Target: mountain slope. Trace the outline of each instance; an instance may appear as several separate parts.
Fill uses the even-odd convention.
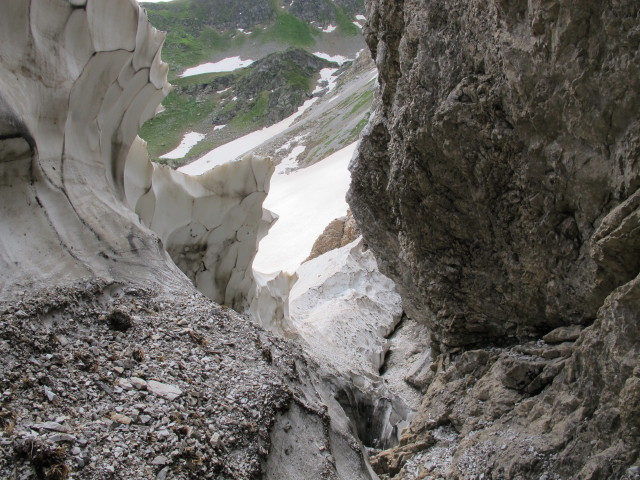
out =
[[[315,1],[245,0],[230,2],[223,0],[176,0],[168,3],[144,4],[150,20],[158,28],[168,32],[162,56],[170,65],[170,80],[186,68],[203,62],[241,54],[252,54],[258,57],[294,46],[309,48],[317,47],[320,51],[339,52],[353,54],[363,47],[359,29],[354,23],[356,15],[364,13],[364,0],[327,0]],[[331,26],[336,28],[329,31],[322,31]]]

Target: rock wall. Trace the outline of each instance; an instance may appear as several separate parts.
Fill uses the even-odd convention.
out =
[[[429,322],[438,343],[451,347],[535,336],[567,323],[589,324],[608,293],[636,276],[639,265],[593,249],[600,249],[598,227],[612,210],[637,190],[640,172],[637,168],[640,90],[636,1],[581,3],[579,7],[565,1],[525,2],[414,1],[397,2],[375,1],[369,2],[367,40],[380,70],[380,94],[376,110],[353,165],[352,208],[365,237],[388,273],[401,284],[413,315]],[[617,250],[637,251],[637,240],[617,236]]]
[[[381,472],[412,479],[410,472],[434,471],[450,478],[592,478],[636,478],[638,467],[639,366],[638,313],[638,203],[640,136],[640,7],[636,1],[598,2],[528,1],[371,0],[368,4],[365,36],[381,73],[375,111],[352,165],[351,207],[365,240],[377,256],[382,271],[398,282],[408,315],[429,325],[436,357],[430,368],[412,374],[427,392],[421,413],[395,453],[377,464]],[[577,340],[567,337],[559,350],[540,337],[554,329],[573,325],[582,332]],[[436,459],[436,449],[450,453],[448,465]],[[533,340],[516,347],[498,348]]]

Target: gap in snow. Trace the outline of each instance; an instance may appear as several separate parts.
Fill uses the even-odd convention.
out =
[[[253,263],[254,271],[267,275],[279,271],[293,273],[308,256],[314,243],[329,223],[335,219],[346,215],[348,209],[346,195],[350,181],[348,166],[358,143],[354,142],[317,163],[308,167],[286,174],[282,172],[275,174],[272,178],[269,193],[263,206],[278,215],[278,219],[260,243],[258,252]]]
[[[205,135],[197,132],[190,132],[185,134],[181,142],[177,148],[161,156],[160,158],[169,159],[180,159],[184,157],[198,142],[205,138]]]
[[[342,66],[346,62],[354,60],[340,55],[331,55],[326,53],[320,52],[313,52],[313,55],[323,59],[337,63]]]
[[[242,155],[252,150],[274,136],[283,132],[317,100],[317,97],[307,101],[291,116],[275,124],[253,132],[216,148],[212,150],[199,159],[178,169],[181,172],[192,175],[199,175],[219,165],[233,161]]]
[[[216,62],[205,63],[185,70],[179,77],[184,77],[208,73],[230,72],[241,68],[245,68],[255,62],[251,59],[243,60],[238,56],[233,57],[229,57]]]

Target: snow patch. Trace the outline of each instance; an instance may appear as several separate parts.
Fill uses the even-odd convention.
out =
[[[255,61],[250,59],[243,60],[238,56],[233,57],[229,57],[213,63],[205,63],[185,70],[179,77],[185,77],[207,73],[228,72],[247,67]]]
[[[338,26],[330,25],[325,28],[321,30],[325,33],[330,33],[336,30]]]
[[[318,85],[312,93],[313,94],[319,93],[326,89],[328,93],[334,90],[337,84],[337,79],[334,75],[339,69],[325,68],[320,71],[320,77],[318,81]]]
[[[181,142],[177,148],[161,156],[160,158],[171,159],[178,159],[182,158],[198,143],[205,138],[205,135],[197,132],[190,132],[185,134]]]
[[[364,28],[363,27],[363,25],[358,22],[354,21],[355,22],[351,22],[360,29]]]
[[[218,125],[214,126],[213,130],[216,131],[223,129],[226,127],[226,123],[225,125]]]
[[[310,253],[313,244],[331,221],[346,214],[348,208],[345,197],[350,183],[349,162],[357,146],[357,141],[323,160],[307,168],[295,171],[287,175],[281,173],[272,177],[269,194],[263,206],[277,215],[278,219],[270,230],[268,234],[260,243],[258,253],[253,264],[254,271],[265,273],[280,271],[294,272]]]
[[[283,132],[317,100],[316,97],[305,102],[294,114],[278,123],[246,135],[221,146],[209,152],[199,159],[191,163],[180,168],[179,171],[192,175],[199,175],[215,167],[232,161],[244,154],[252,150],[273,137]]]
[[[358,20],[362,21],[366,21],[366,17],[363,15],[359,14],[354,17]]]
[[[281,162],[276,168],[276,174],[286,174],[288,170],[297,166],[297,157],[301,154],[306,150],[306,146],[302,145],[297,145],[299,146],[294,147],[288,155]]]
[[[313,56],[314,55],[320,58],[337,63],[342,66],[346,62],[354,60],[340,55],[331,55],[326,53],[320,52],[313,52]]]

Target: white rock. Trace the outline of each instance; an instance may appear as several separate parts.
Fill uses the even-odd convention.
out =
[[[147,388],[149,392],[169,400],[173,400],[182,394],[182,390],[178,387],[174,385],[167,384],[152,380],[147,383]]]
[[[130,384],[134,387],[139,390],[142,390],[147,388],[147,382],[144,380],[138,377],[130,377],[129,380]]]

